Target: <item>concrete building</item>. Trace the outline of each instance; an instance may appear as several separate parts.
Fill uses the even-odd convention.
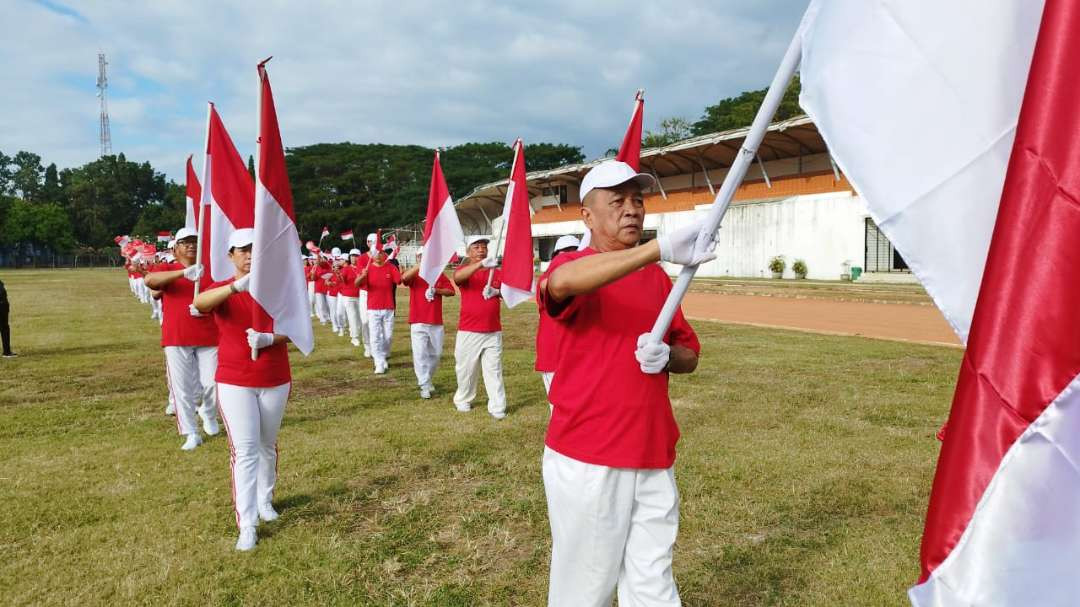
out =
[[[767,277],[769,260],[778,254],[787,260],[786,277],[793,277],[792,264],[797,258],[806,261],[808,278],[837,280],[853,266],[875,278],[910,280],[906,265],[871,219],[865,205],[833,163],[820,133],[807,116],[772,124],[759,149],[759,156],[739,188],[722,224],[717,246],[717,259],[699,268],[699,277]],[[655,175],[659,185],[645,194],[645,240],[688,223],[709,208],[749,129],[738,129],[683,140],[664,147],[642,150],[640,170]],[[583,175],[599,161],[528,173],[534,248],[544,268],[559,235],[584,233],[578,189]],[[481,185],[455,203],[465,234],[498,233],[507,185],[507,180]]]

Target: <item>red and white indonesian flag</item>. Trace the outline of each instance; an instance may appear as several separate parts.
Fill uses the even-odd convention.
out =
[[[296,225],[293,201],[272,93],[264,62],[258,65],[260,84],[260,109],[255,196],[254,225],[250,292],[257,304],[253,327],[258,331],[286,335],[305,356],[312,351],[314,344],[306,283],[303,266],[297,259],[297,250],[301,243]]]
[[[386,240],[382,248],[383,250],[390,249],[388,256],[388,259],[396,259],[400,248],[395,235],[391,234]]]
[[[327,237],[330,233],[328,226],[324,226],[321,233],[320,239]]]
[[[186,196],[185,227],[191,230],[197,230],[199,218],[199,203],[201,200],[201,187],[193,166],[191,154],[189,156],[186,163]]]
[[[354,240],[354,234],[352,230],[347,230],[340,233],[340,239],[344,241],[345,240]]]
[[[531,210],[526,180],[526,170],[523,142],[519,139],[515,146],[515,159],[513,163],[502,217],[505,233],[501,280],[501,293],[506,305],[511,308],[524,301],[534,299],[535,285],[531,228]]]
[[[420,276],[430,285],[434,285],[439,276],[454,256],[456,250],[465,240],[440,164],[440,153],[436,151],[433,165],[423,237],[424,249],[419,272]]]
[[[643,108],[643,90],[639,90],[635,96],[634,108],[631,119],[615,159],[629,165],[636,171],[640,170],[640,154],[642,134]]]
[[[922,576],[908,595],[915,606],[1025,605],[1076,605],[1080,599],[1080,427],[1080,254],[1077,237],[1080,232],[1080,107],[1076,66],[1080,64],[1080,14],[1074,2],[1025,0],[935,2],[931,0],[814,0],[803,23],[802,103],[820,128],[836,160],[870,208],[871,215],[908,262],[967,346],[934,479],[921,550]]]
[[[208,249],[202,260],[214,281],[226,280],[234,275],[234,266],[228,258],[228,239],[234,230],[254,227],[254,184],[242,158],[237,151],[214,106],[211,102],[209,108],[206,153],[203,169],[202,190],[202,204],[204,208],[209,207],[208,221],[201,221],[203,230],[209,229],[209,234],[200,234],[200,240]]]
[[[169,242],[172,238],[172,231],[159,231],[156,238],[157,242]]]

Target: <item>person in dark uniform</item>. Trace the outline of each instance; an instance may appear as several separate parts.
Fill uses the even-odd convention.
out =
[[[0,281],[0,339],[3,349],[2,356],[6,358],[11,358],[17,356],[11,349],[10,340],[9,313],[9,304],[5,287],[2,281]]]

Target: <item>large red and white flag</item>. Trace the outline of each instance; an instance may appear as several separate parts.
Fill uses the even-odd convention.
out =
[[[434,285],[439,276],[456,253],[457,247],[464,243],[463,232],[441,168],[440,155],[436,150],[433,166],[423,236],[424,252],[420,266],[419,275],[430,285]]]
[[[254,227],[254,184],[242,158],[237,151],[214,106],[209,103],[206,155],[203,167],[202,190],[202,204],[204,211],[208,211],[208,221],[199,218],[205,232],[209,228],[209,235],[199,234],[200,240],[207,247],[202,262],[207,268],[214,281],[226,280],[234,275],[234,266],[228,258],[228,239],[234,230]]]
[[[250,292],[257,304],[253,326],[257,331],[286,335],[305,356],[312,351],[314,344],[304,269],[298,258],[301,243],[296,225],[293,201],[272,93],[264,62],[258,65],[260,84],[260,109],[255,196],[254,225]]]
[[[938,463],[922,541],[922,576],[908,594],[914,606],[1025,605],[1074,605],[1080,595],[1080,577],[1074,573],[1080,552],[1080,327],[1074,315],[1080,307],[1080,205],[1080,154],[1077,67],[1080,63],[1080,10],[1069,0],[1040,0],[954,1],[814,0],[803,23],[802,103],[820,128],[836,160],[866,202],[874,218],[912,268],[967,346]]]
[[[638,90],[635,96],[634,108],[629,125],[622,141],[615,159],[629,165],[636,171],[640,170],[640,154],[642,134],[643,108],[643,90]]]
[[[201,186],[193,166],[191,154],[189,156],[186,163],[186,196],[185,227],[192,230],[198,230],[199,212],[199,207],[201,199]]]
[[[505,233],[501,277],[501,295],[507,306],[511,308],[524,301],[534,299],[535,283],[531,226],[531,210],[527,185],[524,146],[519,138],[515,145],[515,159],[512,164],[511,175],[505,199],[502,219]]]

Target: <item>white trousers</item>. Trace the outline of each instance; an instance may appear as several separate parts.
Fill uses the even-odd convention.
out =
[[[361,332],[360,322],[359,303],[359,299],[355,297],[339,296],[339,306],[343,311],[343,326],[347,325],[348,327],[350,338],[358,340]]]
[[[277,437],[292,383],[266,388],[252,388],[218,383],[218,397],[229,440],[234,503],[238,528],[258,525],[258,503],[268,504],[272,501],[277,472]]]
[[[217,346],[198,347],[176,346],[164,346],[167,368],[167,376],[175,403],[178,432],[183,435],[199,433],[197,406],[201,401],[204,415],[210,419],[216,419],[218,410],[214,378],[217,367]]]
[[[368,310],[371,339],[371,351],[375,364],[386,364],[390,354],[395,313],[393,309],[385,310]]]
[[[638,469],[612,468],[580,462],[545,447],[541,462],[552,537],[552,549],[548,603],[551,607],[609,607],[617,586],[619,607],[676,606],[681,605],[672,571],[672,553],[678,530],[678,496],[673,469]]]
[[[317,317],[321,324],[325,324],[330,318],[330,314],[328,298],[325,293],[315,293],[315,308]]]
[[[478,372],[482,371],[485,389],[488,396],[488,412],[494,414],[506,413],[506,398],[501,366],[502,340],[501,331],[482,333],[458,330],[455,341],[455,368],[458,386],[454,396],[454,404],[460,410],[467,410],[477,395]]]
[[[414,370],[419,387],[433,387],[431,382],[438,365],[442,353],[444,337],[444,326],[424,323],[415,323],[410,325],[411,342]]]
[[[339,329],[338,304],[339,297],[335,295],[327,295],[326,297],[328,305],[329,318],[332,327],[335,332]]]
[[[315,316],[316,313],[315,308],[315,299],[314,282],[307,282],[308,293],[309,311],[311,316]]]
[[[146,304],[150,303],[150,297],[149,290],[145,283],[145,278],[138,278],[137,286],[139,299],[141,303]]]
[[[367,292],[364,290],[360,290],[357,307],[358,306],[361,330],[361,339],[365,352],[370,352],[371,348],[370,329],[370,321],[367,306]]]
[[[168,392],[168,404],[175,408],[176,404],[175,398],[173,392],[172,383],[169,370],[168,356],[166,354],[165,359],[165,365],[166,381]]]

